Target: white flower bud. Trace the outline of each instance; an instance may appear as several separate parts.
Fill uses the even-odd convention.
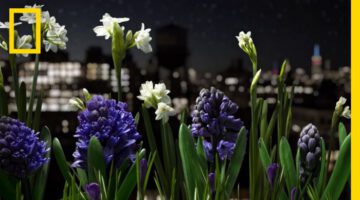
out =
[[[350,111],[349,106],[346,106],[343,111],[342,114],[342,116],[348,119],[352,118],[351,117],[351,115]]]

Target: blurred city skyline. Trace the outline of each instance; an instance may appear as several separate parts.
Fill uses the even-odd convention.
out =
[[[319,44],[321,48],[321,53],[324,60],[331,60],[331,67],[336,68],[350,65],[350,2],[346,0],[337,0],[322,1],[318,0],[294,1],[238,1],[232,0],[224,2],[213,0],[204,2],[187,0],[174,2],[170,1],[129,1],[117,0],[101,1],[97,0],[81,1],[55,1],[51,0],[46,2],[18,0],[19,1],[0,1],[0,8],[21,7],[34,3],[45,4],[43,9],[55,16],[60,23],[65,25],[68,30],[69,41],[67,50],[71,60],[84,61],[87,49],[92,46],[100,46],[106,54],[110,54],[110,41],[95,36],[91,28],[100,24],[99,20],[106,11],[114,17],[128,17],[132,20],[124,25],[127,29],[138,30],[142,21],[148,27],[152,28],[151,34],[153,38],[152,45],[155,46],[157,39],[155,35],[156,30],[169,24],[178,25],[186,29],[188,37],[187,42],[189,53],[186,65],[201,71],[219,72],[224,70],[234,62],[240,59],[244,61],[244,67],[249,66],[248,60],[238,46],[235,36],[242,30],[251,31],[258,50],[260,67],[268,69],[279,67],[283,59],[288,58],[294,67],[300,67],[310,70],[311,63],[309,59],[313,53],[314,44]],[[157,49],[153,55],[146,55],[137,51],[132,51],[134,59],[139,67],[145,67],[151,57],[155,57]],[[8,21],[8,10],[1,10],[0,15],[0,21]]]

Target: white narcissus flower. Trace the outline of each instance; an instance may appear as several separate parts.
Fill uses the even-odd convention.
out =
[[[36,23],[36,19],[35,14],[31,13],[23,13],[23,14],[20,18],[20,20],[26,22],[30,24],[34,24]],[[38,5],[34,4],[33,6],[26,5],[25,8],[41,8],[44,6],[42,5]],[[44,20],[42,19],[41,19],[42,21]]]
[[[136,33],[135,43],[138,49],[142,50],[144,53],[148,53],[152,52],[152,48],[150,44],[150,42],[152,39],[152,38],[149,33],[150,33],[151,29],[145,29],[145,27],[144,23],[142,23],[141,30]]]
[[[109,39],[112,35],[113,33],[113,29],[114,23],[118,23],[118,24],[129,21],[129,18],[115,18],[111,17],[108,13],[105,13],[100,21],[104,25],[100,26],[97,26],[93,29],[96,34],[96,36],[105,36],[105,39]],[[123,29],[123,28],[124,27],[120,28]]]
[[[154,85],[152,81],[146,81],[145,83],[141,84],[140,90],[140,94],[137,98],[143,101],[144,101],[145,106],[148,108],[153,107],[155,108],[157,103],[157,99],[155,98],[154,97]]]
[[[152,81],[146,81],[145,83],[141,85],[140,90],[140,94],[137,99],[143,100],[147,108],[152,107],[156,109],[158,102],[162,102],[169,105],[171,104],[171,98],[167,95],[171,92],[170,91],[166,89],[166,87],[164,83],[155,84],[155,87]]]
[[[159,120],[163,119],[166,123],[168,121],[169,117],[170,116],[174,116],[176,114],[174,109],[172,107],[165,103],[161,102],[158,105],[157,109],[155,113],[156,114],[156,118],[154,119]]]
[[[167,95],[171,92],[170,91],[166,89],[166,87],[164,83],[155,84],[155,88],[152,81],[147,81],[141,85],[140,90],[140,94],[137,98],[144,101],[145,106],[148,108],[152,107],[152,108],[156,109],[156,120],[164,119],[166,123],[167,122],[169,118],[169,116],[171,116],[175,115],[175,110],[171,106],[171,98]]]
[[[23,35],[25,36],[17,37],[16,46],[17,49],[31,49],[32,47],[31,40],[32,42],[32,36],[30,35]],[[28,54],[20,54],[22,55],[27,58]]]
[[[41,14],[41,35],[43,35],[43,43],[45,47],[45,51],[47,52],[51,50],[51,51],[56,52],[60,49],[66,49],[66,44],[68,41],[68,39],[66,35],[67,31],[64,26],[63,26],[56,22],[56,18],[55,17],[50,15],[51,14],[47,11],[42,11]],[[35,14],[25,13],[20,18],[21,21],[24,21],[30,24],[34,24],[35,22]],[[33,6],[25,6],[25,8],[41,8],[44,6],[42,5],[36,5],[36,4]]]
[[[153,89],[154,94],[156,97],[158,101],[163,102],[169,105],[171,104],[171,100],[169,96],[167,95],[171,92],[170,91],[166,89],[166,85],[163,83],[157,83],[159,84],[155,84],[154,91]]]
[[[52,28],[47,31],[46,35],[46,39],[43,40],[43,42],[45,46],[45,51],[53,50],[51,51],[56,52],[57,52],[58,49],[66,49],[66,43],[68,40],[67,35],[66,37],[67,31],[65,28],[65,26],[60,26],[57,22]]]
[[[0,29],[9,29],[9,22],[0,22]],[[21,22],[16,22],[18,23],[14,23],[14,27],[15,26],[22,24]]]
[[[250,43],[253,43],[251,36],[251,32],[249,31],[246,33],[245,34],[242,30],[239,34],[240,35],[235,37],[238,39],[239,45],[243,50],[246,46],[247,45],[249,46]]]

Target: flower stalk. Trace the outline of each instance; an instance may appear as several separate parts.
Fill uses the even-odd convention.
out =
[[[115,69],[116,76],[117,82],[118,94],[117,99],[118,97],[118,101],[121,101],[122,96],[121,77],[121,68],[123,60],[125,57],[125,48],[123,36],[123,31],[118,23],[114,22],[113,23],[113,27],[112,46],[112,56]]]
[[[31,126],[32,122],[32,116],[34,101],[36,93],[37,80],[39,73],[39,54],[36,54],[35,57],[35,64],[33,78],[31,92],[30,98],[29,100],[28,111],[26,123],[29,126]]]

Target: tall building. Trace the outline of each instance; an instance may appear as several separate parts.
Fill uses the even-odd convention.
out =
[[[160,28],[156,31],[156,55],[159,67],[159,78],[165,82],[169,88],[173,91],[174,95],[178,96],[182,96],[187,93],[188,87],[188,72],[186,62],[189,52],[187,45],[187,30],[183,28],[176,25],[171,24]]]
[[[313,50],[313,55],[311,59],[311,76],[314,81],[318,81],[322,79],[322,58],[320,54],[320,45],[316,44],[315,43]]]

